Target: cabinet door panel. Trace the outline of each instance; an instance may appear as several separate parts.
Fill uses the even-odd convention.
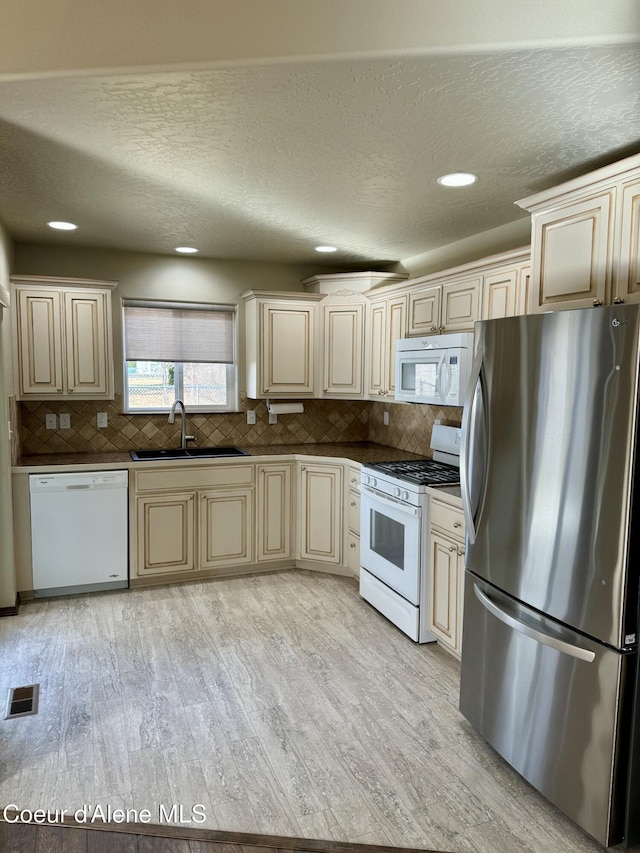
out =
[[[411,291],[409,297],[408,336],[416,336],[437,333],[441,322],[441,305],[442,287],[438,285],[421,290]]]
[[[149,496],[137,499],[138,575],[167,572],[188,571],[194,570],[194,493],[159,496]]]
[[[313,466],[306,465],[301,467],[301,483],[300,494],[302,511],[300,537],[300,557],[304,559],[340,564],[342,557],[342,466],[323,465]]]
[[[619,265],[616,276],[615,291],[614,296],[626,303],[640,302],[640,180],[625,185],[622,190],[620,226],[621,238]]]
[[[63,393],[63,375],[60,292],[52,289],[41,289],[17,289],[17,337],[20,395],[24,397]]]
[[[458,550],[461,546],[432,530],[429,538],[430,558],[429,597],[429,630],[440,640],[452,650],[456,649],[458,638]]]
[[[525,266],[520,269],[518,276],[518,284],[516,304],[516,315],[522,315],[530,312],[531,288],[531,266]]]
[[[364,305],[353,305],[349,306],[327,305],[324,310],[324,394],[362,395],[364,390],[363,371],[363,349]]]
[[[253,562],[253,489],[202,493],[200,497],[200,568],[212,568]]]
[[[369,326],[371,331],[370,340],[370,357],[369,386],[368,391],[369,395],[382,395],[386,389],[384,388],[385,374],[385,335],[387,311],[386,302],[379,302],[371,305]]]
[[[532,245],[536,247],[533,262],[533,285],[537,292],[533,307],[535,312],[567,308],[590,307],[594,300],[605,302],[607,293],[610,258],[610,224],[613,196],[612,190],[589,199],[570,203],[541,214],[534,214],[533,223]]]
[[[292,467],[288,464],[283,465],[261,466],[258,471],[258,533],[257,556],[258,562],[291,559],[291,522],[292,504],[291,495]]]
[[[395,393],[395,355],[396,341],[406,336],[408,297],[404,295],[388,300],[388,326],[386,356],[386,386],[385,390],[388,396],[394,397]]]
[[[447,332],[458,331],[472,331],[474,324],[479,318],[481,288],[482,282],[480,276],[472,279],[443,285],[442,304],[442,330]]]
[[[67,391],[75,394],[106,395],[110,389],[108,381],[110,361],[110,350],[107,331],[108,304],[109,294],[87,291],[64,292],[66,343]]]
[[[315,327],[316,305],[290,306],[266,302],[262,307],[262,374],[263,394],[284,393],[310,395],[315,392]]]
[[[488,275],[484,277],[483,298],[483,319],[494,319],[513,316],[517,313],[516,309],[518,270],[505,270],[505,271]]]

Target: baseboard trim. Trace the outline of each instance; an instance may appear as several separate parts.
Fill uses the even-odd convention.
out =
[[[12,606],[0,608],[0,617],[11,616],[18,615],[20,602],[20,594],[16,592],[15,604]]]

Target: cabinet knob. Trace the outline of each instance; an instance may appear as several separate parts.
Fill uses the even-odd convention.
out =
[[[465,552],[464,548],[462,548],[458,550],[458,555],[460,556],[464,556]]]
[[[444,326],[440,326],[439,331],[441,332],[445,331],[445,327]]]
[[[595,307],[599,307],[603,305],[603,304],[602,300],[594,299],[593,302],[593,306]]]
[[[622,304],[624,303],[624,299],[619,297],[617,297],[613,300],[614,302],[614,304]]]
[[[352,548],[352,549],[356,547],[356,544],[354,543],[350,543],[350,548]]]
[[[457,521],[456,520],[453,524],[454,529],[455,528],[459,528],[461,526],[461,522]]]
[[[434,332],[438,330],[436,326],[434,324],[432,327],[431,325],[430,331]]]
[[[57,388],[57,392],[60,393],[62,393],[63,389],[61,388]]]
[[[356,502],[355,501],[351,501],[349,505],[353,507],[356,506]]]
[[[456,546],[453,546],[453,545],[449,547],[449,551],[452,552],[456,550]]]
[[[67,388],[67,393],[73,393],[74,388],[69,388],[68,390]]]
[[[378,395],[382,396],[383,394],[384,396],[384,392],[382,389],[378,391]]]
[[[306,470],[306,466],[301,466],[301,471],[305,471]]]

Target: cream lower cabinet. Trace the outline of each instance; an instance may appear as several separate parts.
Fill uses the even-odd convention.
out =
[[[359,578],[360,574],[360,512],[361,496],[358,488],[360,481],[360,466],[350,465],[345,468],[347,476],[345,495],[346,499],[346,511],[345,564],[354,577]]]
[[[154,495],[137,498],[137,566],[138,574],[147,575],[158,573],[168,573],[194,570],[195,524],[194,508],[196,501],[196,494],[192,492]]]
[[[258,479],[257,502],[257,559],[259,563],[288,560],[292,558],[292,463],[259,465],[257,471]]]
[[[132,578],[200,571],[207,571],[212,574],[231,568],[255,563],[254,502],[254,465],[222,465],[217,467],[184,466],[136,471],[133,478],[135,513],[135,526],[132,530]]]
[[[316,463],[304,463],[299,466],[299,508],[298,557],[302,560],[316,561],[331,564],[342,565],[343,525],[343,465]]]
[[[465,550],[463,514],[461,510],[451,504],[441,502],[430,496],[429,503],[430,524],[429,539],[428,614],[428,627],[441,645],[457,657],[461,656],[462,642],[462,618],[464,579],[464,556]]]
[[[212,568],[245,564],[254,562],[254,547],[253,506],[254,492],[253,488],[244,488],[240,490],[229,490],[200,493],[199,498],[200,525],[199,523],[200,568]]]
[[[113,366],[112,343],[111,294],[117,283],[67,279],[33,278],[16,276],[12,278],[12,298],[13,302],[16,387],[19,399],[113,399]]]

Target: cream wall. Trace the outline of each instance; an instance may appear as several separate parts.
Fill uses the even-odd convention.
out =
[[[240,305],[238,328],[239,392],[244,392],[244,318],[240,293],[250,289],[263,290],[304,291],[301,280],[311,275],[334,270],[310,266],[158,255],[106,249],[17,243],[13,273],[24,274],[116,280],[120,283],[113,296],[114,332],[115,382],[116,395],[122,393],[122,343],[120,318],[122,298],[149,298],[209,302]]]
[[[10,447],[8,429],[9,410],[8,397],[11,392],[11,381],[9,312],[2,304],[8,304],[9,290],[9,275],[13,261],[13,242],[0,221],[0,356],[2,360],[2,368],[0,372],[0,609],[14,607],[16,600],[16,587],[13,539],[13,519],[12,508]]]

